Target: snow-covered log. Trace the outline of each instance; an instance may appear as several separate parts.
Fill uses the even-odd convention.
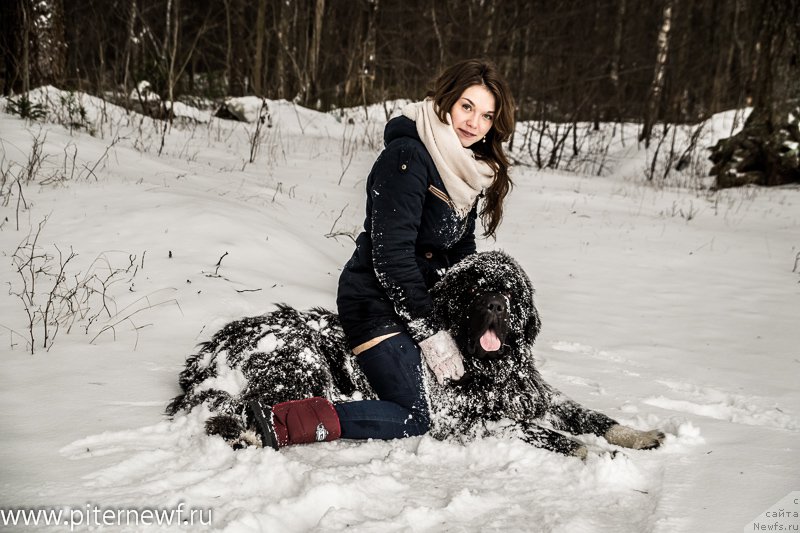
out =
[[[797,125],[800,114],[800,105],[795,105],[793,111],[784,113],[785,119],[775,124],[769,118],[769,114],[755,108],[748,118],[743,129],[734,136],[719,140],[715,146],[711,148],[711,160],[714,164],[710,172],[712,176],[716,176],[716,188],[726,188],[752,184],[769,186],[780,185],[800,181],[800,158],[798,148],[800,144],[800,130]]]

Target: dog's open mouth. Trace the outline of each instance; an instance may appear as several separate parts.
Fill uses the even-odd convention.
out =
[[[479,340],[480,345],[485,352],[495,352],[501,349],[502,344],[494,329],[489,328],[482,334]]]
[[[466,318],[465,330],[467,334],[466,343],[466,353],[481,358],[494,358],[504,355],[504,348],[508,340],[509,301],[505,295],[495,292],[487,292],[476,297],[469,307]]]

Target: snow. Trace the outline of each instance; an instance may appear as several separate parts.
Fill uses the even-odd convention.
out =
[[[544,378],[573,398],[636,428],[665,430],[667,441],[660,450],[591,455],[586,462],[531,448],[521,442],[492,438],[461,445],[425,437],[385,442],[340,441],[280,450],[233,449],[203,433],[201,411],[165,420],[162,409],[178,391],[177,378],[185,357],[229,320],[270,310],[277,301],[301,308],[335,307],[336,280],[363,219],[364,180],[379,149],[386,110],[403,107],[395,103],[323,114],[283,101],[268,101],[272,126],[262,133],[255,163],[248,163],[256,125],[217,120],[172,126],[159,158],[159,125],[78,93],[96,136],[62,127],[55,112],[43,126],[0,113],[0,170],[6,173],[0,217],[1,277],[10,289],[0,297],[2,358],[0,405],[0,508],[119,509],[212,509],[213,521],[192,529],[230,531],[425,531],[652,532],[739,531],[797,487],[800,333],[797,327],[800,274],[792,270],[800,249],[800,191],[796,188],[748,188],[715,192],[643,182],[652,154],[629,139],[613,146],[600,177],[514,168],[515,184],[496,241],[479,241],[479,249],[503,249],[517,259],[533,280],[544,327],[534,349]],[[74,248],[67,279],[87,273],[98,256],[113,270],[135,266],[107,286],[107,309],[92,323],[79,319],[69,333],[61,329],[49,350],[41,348],[42,326],[35,327],[36,354],[30,355],[24,306],[18,296],[22,279],[11,263],[17,246],[46,218],[37,246],[49,255]],[[24,169],[36,137],[43,141],[43,163],[20,203],[12,180]],[[708,137],[730,135],[732,114],[715,117],[705,130]],[[41,276],[35,301],[42,305],[53,279]],[[602,438],[582,437],[594,451],[612,450]],[[48,87],[39,93],[58,103],[60,92]],[[238,376],[228,375],[225,384],[235,391]],[[108,529],[140,531],[142,524]],[[38,184],[42,179],[65,175],[70,178]]]
[[[141,100],[147,102],[160,102],[160,96],[152,90],[152,86],[149,81],[141,80],[137,85],[130,93],[129,98],[134,101]]]

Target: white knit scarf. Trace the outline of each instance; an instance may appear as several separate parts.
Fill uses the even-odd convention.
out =
[[[451,116],[447,114],[448,124],[442,123],[436,113],[434,101],[430,98],[420,102],[408,104],[401,113],[415,122],[418,134],[432,158],[445,186],[446,191],[460,216],[466,216],[472,208],[478,195],[492,184],[494,179],[494,173],[488,162],[476,160],[472,151],[468,148],[463,147],[453,126]]]

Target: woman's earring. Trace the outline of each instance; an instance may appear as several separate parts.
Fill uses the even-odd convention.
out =
[[[484,143],[486,142],[486,138],[485,135],[482,139],[482,142]]]

